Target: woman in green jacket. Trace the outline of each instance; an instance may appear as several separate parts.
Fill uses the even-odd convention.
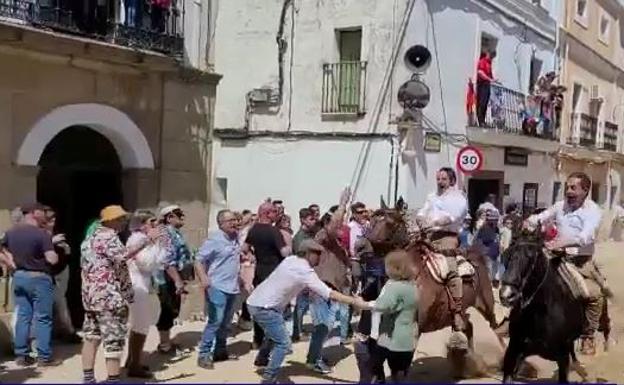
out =
[[[378,325],[378,333],[370,333],[377,334],[376,347],[371,353],[371,365],[374,373],[383,373],[383,365],[386,359],[391,370],[392,382],[397,384],[405,379],[410,368],[416,347],[418,334],[417,316],[418,306],[418,292],[413,280],[414,273],[409,255],[403,251],[396,251],[388,254],[385,258],[386,273],[389,279],[383,287],[379,296],[375,301],[369,303],[369,309],[381,316]],[[385,382],[385,378],[374,378],[373,383]]]

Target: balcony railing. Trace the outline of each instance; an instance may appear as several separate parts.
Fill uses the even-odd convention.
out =
[[[182,55],[184,48],[182,28],[184,21],[184,0],[164,0],[148,2],[141,0],[103,0],[98,1],[60,0],[0,0],[0,16],[29,23],[36,27],[42,27],[65,33],[79,35],[128,47],[159,52],[174,56]]]
[[[604,122],[604,132],[603,149],[606,150],[615,152],[617,151],[618,133],[618,125],[611,122]]]
[[[323,64],[322,99],[321,112],[324,114],[349,114],[360,115],[365,113],[367,62],[363,61],[344,61],[339,63]]]
[[[478,99],[475,110],[477,115],[469,114],[469,125],[489,129],[495,129],[501,132],[537,137],[550,140],[558,140],[558,112],[555,107],[555,103],[540,95],[528,95],[502,86],[498,84],[490,84],[490,97],[483,124],[478,124]]]
[[[596,147],[597,143],[598,123],[598,118],[582,113],[573,113],[571,121],[572,126],[570,131],[572,135],[570,139],[571,143],[587,147]]]

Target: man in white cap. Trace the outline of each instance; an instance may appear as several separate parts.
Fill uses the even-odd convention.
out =
[[[171,205],[162,209],[160,213],[161,223],[166,227],[171,246],[167,255],[164,270],[159,271],[154,277],[158,285],[158,295],[161,306],[160,315],[156,325],[159,332],[160,342],[157,349],[161,354],[177,354],[182,353],[179,347],[171,342],[171,330],[174,325],[174,321],[179,315],[182,299],[182,295],[186,293],[184,277],[184,273],[192,264],[192,256],[189,248],[180,230],[184,225],[185,214],[178,205]]]
[[[269,361],[263,375],[262,383],[275,383],[282,363],[291,345],[291,341],[286,328],[283,312],[285,308],[302,290],[307,289],[327,300],[331,299],[343,303],[360,307],[366,306],[361,299],[345,295],[328,287],[316,274],[313,267],[318,265],[324,249],[320,244],[310,238],[301,243],[298,254],[287,257],[278,266],[252,293],[247,301],[248,308],[254,320],[263,329],[265,337],[256,361]]]

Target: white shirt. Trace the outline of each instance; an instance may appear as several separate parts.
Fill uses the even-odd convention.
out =
[[[269,276],[257,287],[253,291],[247,300],[247,305],[264,308],[284,309],[305,287],[325,299],[329,299],[331,289],[324,283],[319,278],[307,260],[294,255],[285,258]]]
[[[582,206],[573,212],[564,201],[560,201],[548,209],[539,214],[531,216],[527,219],[532,226],[537,226],[539,222],[543,222],[549,220],[554,220],[557,227],[557,238],[570,243],[570,245],[579,245],[578,255],[592,255],[594,251],[595,236],[601,221],[602,215],[601,209],[591,199],[586,199]]]
[[[347,223],[350,229],[349,248],[350,255],[353,257],[355,256],[355,245],[357,241],[363,237],[365,232],[366,226],[360,224],[354,220]]]
[[[447,191],[440,195],[433,193],[428,196],[424,206],[417,215],[429,223],[444,220],[448,224],[436,226],[436,229],[459,233],[462,227],[462,223],[468,211],[468,204],[465,195],[458,189],[451,187]]]
[[[127,262],[129,274],[133,285],[133,289],[148,292],[151,285],[151,278],[154,273],[162,267],[167,256],[166,250],[157,244],[152,244],[139,251],[136,256]],[[140,231],[135,231],[130,236],[126,244],[128,249],[133,249],[144,243],[148,236]]]

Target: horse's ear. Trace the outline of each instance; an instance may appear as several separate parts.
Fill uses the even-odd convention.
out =
[[[407,205],[402,196],[400,196],[395,205],[395,208],[400,211],[405,211],[403,210],[407,209]]]
[[[382,194],[380,197],[380,208],[383,210],[387,210],[388,208],[387,204],[386,204],[384,199]]]

